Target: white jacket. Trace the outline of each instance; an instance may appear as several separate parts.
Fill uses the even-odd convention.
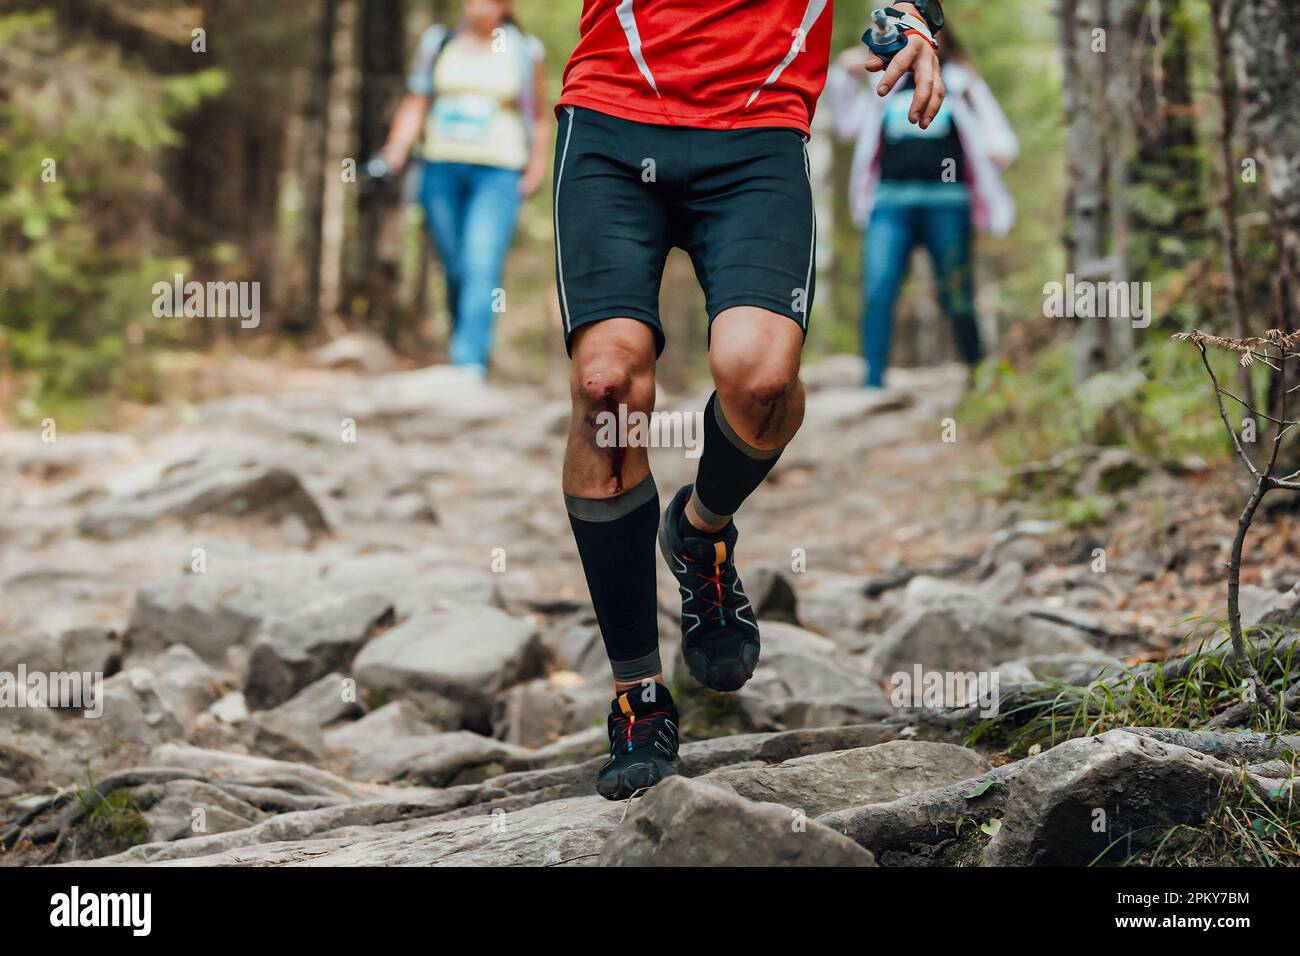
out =
[[[1007,233],[1015,222],[1015,205],[992,155],[1014,159],[1018,153],[1018,139],[988,86],[973,70],[954,61],[942,69],[947,98],[967,162],[974,225],[977,230],[999,236]],[[826,89],[835,136],[844,141],[856,141],[850,176],[850,205],[855,223],[861,228],[869,222],[879,177],[879,162],[886,102],[895,95],[913,96],[912,87],[896,88],[883,98],[874,89],[879,75],[852,72],[833,62],[829,71]]]

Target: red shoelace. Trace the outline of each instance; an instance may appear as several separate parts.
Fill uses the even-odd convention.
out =
[[[634,749],[638,746],[647,743],[649,735],[654,728],[649,718],[662,716],[667,717],[672,716],[666,711],[657,711],[633,717],[619,715],[614,716],[615,737],[621,737],[626,741],[628,750]]]
[[[695,576],[707,584],[713,584],[716,600],[712,598],[705,592],[701,591],[699,596],[707,603],[718,610],[718,622],[725,622],[725,607],[723,601],[722,573],[725,561],[713,564],[714,574],[710,576],[702,573],[698,570],[694,571]],[[685,561],[698,566],[700,562],[687,555]]]

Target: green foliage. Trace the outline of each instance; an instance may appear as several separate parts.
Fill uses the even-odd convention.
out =
[[[110,855],[147,842],[149,828],[143,813],[152,801],[136,801],[129,789],[116,789],[102,794],[93,782],[91,772],[86,770],[84,785],[79,786],[75,795],[81,809],[81,820],[67,838],[66,853],[72,859],[89,858]]]
[[[1075,737],[1089,736],[1124,727],[1157,727],[1190,728],[1202,726],[1216,714],[1241,700],[1244,676],[1231,657],[1223,659],[1197,651],[1176,676],[1168,675],[1158,664],[1144,680],[1129,672],[1099,678],[1086,686],[1044,681],[1044,692],[1033,699],[1005,709],[974,726],[967,745],[998,743],[1007,747],[1009,753],[1023,757],[1035,744],[1044,749]],[[1247,629],[1247,642],[1261,641],[1264,649],[1256,654],[1256,667],[1275,694],[1280,696],[1295,682],[1300,665],[1289,653],[1268,642],[1269,628]],[[1256,713],[1249,728],[1262,732],[1278,732],[1281,728],[1280,714]]]
[[[1300,865],[1300,803],[1291,784],[1281,780],[1263,790],[1243,775],[1224,785],[1221,804],[1200,826],[1182,825],[1171,828],[1154,845],[1125,859],[1123,866],[1255,866]],[[1297,754],[1291,753],[1288,760],[1292,781],[1300,771]]]
[[[28,389],[20,414],[31,419],[78,396],[112,389],[131,399],[151,399],[155,389],[143,340],[145,318],[156,345],[181,341],[183,329],[175,323],[151,321],[152,283],[186,267],[184,258],[161,253],[151,218],[161,202],[163,186],[156,170],[158,153],[181,142],[175,121],[224,88],[224,75],[214,70],[179,76],[157,77],[107,44],[73,44],[63,37],[51,13],[0,16],[0,173],[0,241],[7,252],[0,263],[0,362],[7,361]]]
[[[1071,528],[1081,528],[1093,525],[1103,524],[1116,507],[1113,499],[1102,495],[1085,495],[1085,496],[1067,501],[1065,505],[1065,520]]]
[[[980,433],[995,437],[1002,459],[1009,463],[1047,460],[1070,449],[1091,446],[1123,446],[1160,460],[1177,461],[1191,454],[1214,460],[1227,453],[1226,441],[1199,355],[1181,344],[1161,340],[1145,346],[1130,365],[1095,376],[1076,387],[1069,345],[1058,345],[1034,355],[1018,368],[1006,359],[987,362],[979,370],[975,386],[959,409],[959,419]],[[1216,372],[1227,379],[1231,357],[1215,355]],[[1067,478],[1073,475],[1067,465],[1060,470]],[[1122,485],[1124,476],[1111,479]]]

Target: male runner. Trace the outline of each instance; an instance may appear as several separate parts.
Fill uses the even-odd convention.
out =
[[[804,393],[797,373],[813,295],[815,224],[805,144],[814,107],[826,80],[832,29],[830,0],[584,0],[579,42],[565,70],[554,169],[557,284],[571,364],[572,415],[563,472],[566,506],[613,673],[615,693],[608,722],[612,757],[599,771],[596,789],[609,799],[623,799],[669,775],[678,749],[677,712],[664,681],[658,650],[654,549],[656,540],[682,592],[683,656],[694,679],[717,691],[735,691],[751,677],[759,655],[759,628],[734,566],[737,531],[731,516],[766,476],[803,421]],[[658,496],[644,447],[600,447],[597,418],[601,411],[652,412],[655,400],[654,368],[664,343],[657,307],[665,258],[673,245],[689,253],[708,303],[710,367],[715,387],[705,412],[705,440],[695,483],[678,490],[660,521]],[[873,55],[866,69],[885,72],[878,89],[882,96],[910,69],[916,82],[909,119],[926,128],[939,110],[944,93],[932,35],[943,23],[938,0],[893,5],[908,27],[908,46],[887,65]]]

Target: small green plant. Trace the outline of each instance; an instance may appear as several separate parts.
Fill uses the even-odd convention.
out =
[[[1164,665],[1156,664],[1139,671],[1105,675],[1084,686],[1045,681],[1031,698],[1000,710],[998,714],[973,726],[966,744],[1001,745],[1012,755],[1025,756],[1032,747],[1048,748],[1068,739],[1099,734],[1112,729],[1141,726],[1183,728],[1204,726],[1241,700],[1245,675],[1234,656],[1203,650]],[[1294,645],[1284,641],[1281,628],[1256,628],[1249,633],[1258,651],[1258,670],[1266,684],[1275,694],[1294,683],[1300,673],[1300,661],[1294,660]],[[1250,728],[1264,733],[1284,729],[1281,711],[1259,709],[1250,720]]]
[[[130,790],[120,788],[101,794],[87,769],[84,785],[79,786],[75,795],[82,811],[80,821],[64,841],[70,856],[74,858],[91,858],[118,852],[148,841],[149,826],[142,813],[147,808],[134,799]]]
[[[1216,866],[1232,865],[1255,866],[1300,865],[1300,803],[1290,780],[1262,783],[1245,779],[1244,775],[1225,784],[1221,805],[1199,825],[1181,825],[1170,828],[1154,845],[1125,859],[1124,865],[1169,866],[1173,865]],[[1290,778],[1296,777],[1298,755],[1290,754]]]

